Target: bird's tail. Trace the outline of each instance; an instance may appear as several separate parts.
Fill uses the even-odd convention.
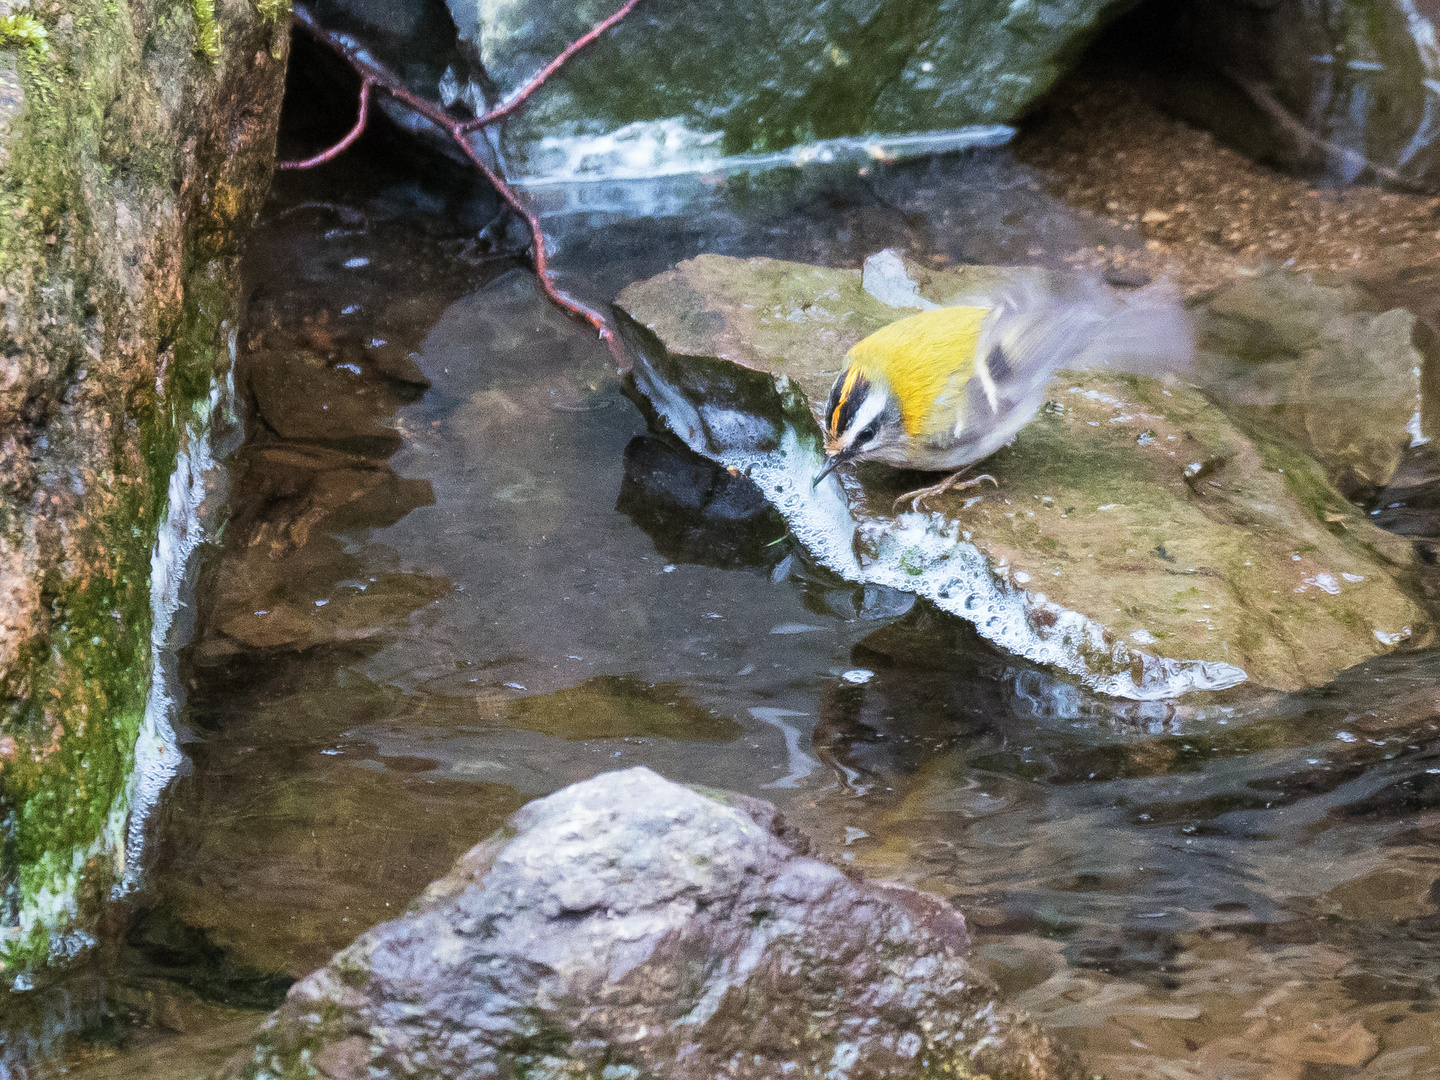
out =
[[[1193,371],[1195,352],[1195,335],[1192,322],[1176,290],[1163,280],[1129,293],[1118,293],[1094,282],[1091,287],[1101,293],[1100,303],[1105,312],[1104,319],[1091,343],[1078,359],[1076,366],[1083,369],[1103,368],[1159,378],[1169,375],[1186,376]]]

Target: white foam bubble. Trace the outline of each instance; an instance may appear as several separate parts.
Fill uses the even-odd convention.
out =
[[[892,521],[854,517],[836,473],[812,490],[811,482],[824,460],[813,439],[804,439],[787,423],[777,450],[744,452],[715,446],[706,437],[700,415],[682,393],[662,379],[643,355],[636,358],[634,372],[637,384],[673,431],[695,451],[747,475],[784,516],[794,536],[817,561],[848,580],[891,587],[926,598],[941,609],[973,623],[982,636],[1014,655],[1072,674],[1091,689],[1114,697],[1142,701],[1160,701],[1193,691],[1225,689],[1246,680],[1243,669],[1224,662],[1164,658],[1141,651],[1121,640],[1107,645],[1105,628],[1090,618],[1014,586],[998,574],[978,547],[962,538],[957,525],[934,513],[906,513]],[[856,554],[857,540],[867,554],[863,561]]]

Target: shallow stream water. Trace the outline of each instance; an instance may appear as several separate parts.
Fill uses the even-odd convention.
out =
[[[602,344],[542,300],[529,273],[475,241],[493,208],[404,178],[360,182],[336,168],[280,182],[248,258],[251,307],[237,374],[248,439],[230,460],[231,520],[203,564],[192,639],[181,655],[183,768],[157,813],[143,893],[118,911],[106,943],[68,975],[40,987],[7,1038],[28,1038],[41,1074],[191,1076],[223,1059],[295,980],[371,924],[391,916],[522,802],[607,769],[645,763],[670,778],[773,799],[834,858],[950,896],[969,917],[980,959],[1018,1003],[1105,1077],[1440,1078],[1440,652],[1397,654],[1302,695],[1232,692],[1170,704],[1113,702],[995,651],[958,622],[886,589],[857,589],[811,567],[750,489],[650,436]],[[939,261],[1056,263],[1081,244],[1137,242],[1053,202],[1005,149],[899,165],[538,190],[565,287],[596,303],[700,250],[849,265],[894,244]]]

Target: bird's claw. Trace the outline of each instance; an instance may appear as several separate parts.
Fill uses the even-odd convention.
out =
[[[986,480],[998,488],[998,481],[989,474],[984,474],[968,479],[962,480],[966,470],[962,470],[934,485],[909,492],[898,497],[892,507],[892,513],[898,510],[902,503],[909,501],[911,505],[911,511],[918,513],[921,502],[951,490],[962,490],[980,485]]]

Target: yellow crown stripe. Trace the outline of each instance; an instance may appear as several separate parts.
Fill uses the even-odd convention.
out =
[[[830,433],[832,437],[838,437],[839,433],[838,427],[841,412],[861,374],[858,365],[851,365],[838,397],[836,406],[830,418]]]

